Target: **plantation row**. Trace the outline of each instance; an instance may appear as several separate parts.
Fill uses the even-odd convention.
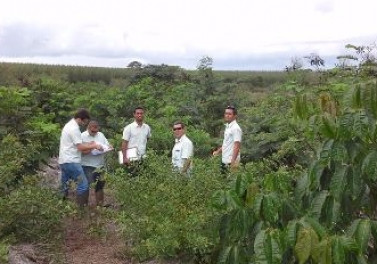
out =
[[[315,74],[302,70],[285,73],[285,77],[279,80],[265,76],[254,83],[240,81],[239,76],[213,71],[208,65],[192,72],[168,66],[155,66],[153,74],[151,68],[129,69],[139,73],[125,75],[119,70],[108,70],[113,75],[108,81],[67,79],[65,70],[38,68],[24,80],[0,80],[4,84],[0,88],[0,135],[1,139],[0,160],[0,256],[5,260],[8,245],[29,241],[50,241],[61,232],[61,221],[68,215],[74,213],[72,204],[60,200],[56,192],[41,185],[35,171],[43,160],[56,155],[61,129],[77,108],[86,107],[102,126],[101,130],[116,149],[120,148],[122,130],[131,120],[134,107],[143,106],[146,110],[146,121],[151,127],[153,136],[148,143],[148,160],[142,168],[139,177],[129,178],[124,168],[117,163],[115,153],[107,157],[106,186],[113,191],[120,208],[111,215],[122,232],[125,244],[129,245],[127,255],[143,260],[154,258],[178,258],[183,262],[212,263],[374,263],[377,259],[376,248],[377,230],[375,193],[377,184],[377,86],[372,63],[363,61],[351,71],[341,67]],[[211,157],[212,150],[221,144],[223,128],[223,109],[229,104],[235,104],[239,110],[238,121],[243,131],[241,153],[242,167],[223,178],[220,172],[220,159]],[[187,134],[193,142],[195,150],[193,175],[189,179],[172,172],[169,154],[174,143],[170,127],[175,120],[181,120],[188,125]],[[8,70],[14,72],[15,64]]]

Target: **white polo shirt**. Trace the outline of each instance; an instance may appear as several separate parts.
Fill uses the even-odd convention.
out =
[[[138,154],[139,158],[145,156],[146,152],[146,149],[147,141],[151,136],[151,131],[150,127],[146,124],[144,123],[140,126],[138,125],[136,121],[134,121],[134,122],[128,125],[124,128],[123,135],[122,139],[128,141],[128,148],[131,148],[136,147],[138,151]]]
[[[184,160],[182,159],[187,159],[192,157],[193,155],[193,144],[191,140],[185,135],[181,135],[183,136],[179,139],[175,139],[175,144],[172,150],[172,161],[173,167],[177,168],[180,170],[182,169],[184,165]]]
[[[233,152],[234,146],[234,142],[241,142],[242,136],[242,131],[236,120],[235,120],[230,123],[226,124],[226,128],[224,132],[224,137],[222,147],[222,163],[226,164],[230,164],[232,159]],[[240,160],[240,153],[238,153],[238,156],[236,160],[239,162]]]
[[[93,155],[90,153],[87,154],[82,154],[81,160],[81,164],[84,166],[88,166],[98,168],[103,167],[105,163],[105,154]],[[102,145],[109,146],[109,142],[108,141],[102,132],[97,132],[95,136],[91,136],[88,131],[84,131],[86,132],[81,133],[82,141],[85,143],[94,141]]]
[[[70,163],[81,163],[81,152],[78,150],[76,145],[82,143],[81,132],[78,124],[73,117],[63,128],[60,139],[59,158],[58,160],[59,164]]]

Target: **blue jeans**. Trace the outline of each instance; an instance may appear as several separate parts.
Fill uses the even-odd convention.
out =
[[[67,196],[68,192],[68,181],[71,180],[75,181],[77,185],[77,194],[80,195],[89,190],[89,185],[82,167],[80,163],[66,163],[62,164],[59,164],[61,169],[61,177],[62,189],[64,196]]]

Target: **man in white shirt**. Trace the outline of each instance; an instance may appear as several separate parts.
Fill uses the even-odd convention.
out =
[[[133,117],[134,115],[134,122],[128,125],[124,129],[122,139],[123,139],[122,144],[123,163],[129,167],[130,167],[131,171],[135,171],[132,165],[132,161],[138,161],[137,164],[139,164],[146,155],[146,148],[148,139],[151,137],[151,130],[149,126],[144,121],[144,110],[141,106],[134,109]],[[128,157],[127,149],[136,148],[136,157]]]
[[[99,170],[104,167],[105,163],[105,153],[113,148],[112,147],[102,132],[99,131],[99,125],[97,121],[91,120],[88,125],[86,130],[81,134],[83,142],[95,142],[103,147],[104,151],[101,152],[97,151],[87,151],[83,152],[81,163],[86,176],[87,180],[89,184],[96,183],[95,188],[95,197],[97,206],[102,206],[104,201],[104,190],[105,182],[102,174]]]
[[[89,189],[88,183],[81,165],[81,152],[96,149],[100,150],[103,148],[95,142],[83,143],[79,126],[87,124],[90,118],[89,112],[85,109],[79,109],[74,115],[74,116],[64,127],[62,131],[60,140],[59,157],[58,161],[61,169],[61,180],[64,198],[68,196],[68,180],[74,180],[77,184],[77,202],[80,207],[82,207],[86,205],[88,201]]]
[[[189,174],[192,166],[193,149],[193,144],[190,139],[186,136],[185,132],[185,125],[181,122],[175,122],[173,126],[173,131],[175,140],[175,144],[172,150],[172,161],[173,169],[181,173]]]
[[[222,146],[212,153],[216,156],[222,152],[222,172],[226,173],[230,167],[231,170],[235,170],[239,166],[240,160],[240,151],[242,136],[242,131],[236,120],[237,118],[237,109],[233,106],[228,106],[225,110],[224,115],[224,119],[226,122],[226,127],[224,133],[224,137],[223,141]]]

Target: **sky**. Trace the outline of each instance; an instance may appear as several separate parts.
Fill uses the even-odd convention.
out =
[[[337,61],[335,57],[346,53],[345,44],[370,45],[377,42],[376,0],[199,0],[32,0],[0,0],[0,62],[17,62],[108,67],[125,67],[132,61],[138,61],[144,64],[162,64],[175,65],[188,69],[195,69],[200,59],[207,55],[213,59],[212,67],[216,70],[282,70],[294,57],[301,58],[315,52],[324,59],[327,67],[333,67]]]

